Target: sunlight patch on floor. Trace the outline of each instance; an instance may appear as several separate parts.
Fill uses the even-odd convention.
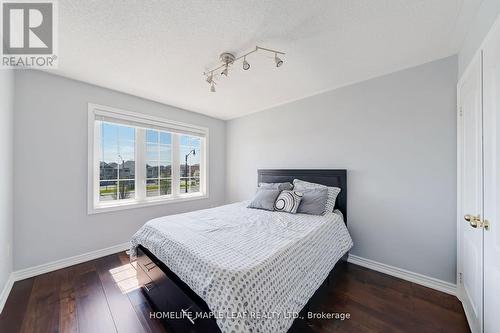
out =
[[[126,294],[130,292],[139,288],[140,286],[138,280],[137,281],[136,268],[131,264],[127,264],[114,268],[109,271],[115,282],[120,289],[123,294]]]

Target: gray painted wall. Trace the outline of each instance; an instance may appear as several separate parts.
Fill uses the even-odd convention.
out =
[[[226,198],[230,202],[251,198],[256,188],[256,172],[258,168],[348,168],[348,225],[355,244],[352,254],[455,283],[456,269],[456,104],[457,58],[451,57],[318,95],[227,122],[226,130],[227,158]]]
[[[3,289],[8,278],[13,268],[12,243],[13,245],[13,128],[14,106],[14,75],[13,71],[7,70],[0,70],[0,168],[0,177],[1,181],[0,192],[0,294]]]
[[[459,54],[459,77],[463,73],[473,57],[475,53],[479,48],[486,35],[500,13],[500,0],[483,0],[471,27],[470,28]]]
[[[15,253],[14,260],[16,270],[108,247],[129,241],[133,233],[148,220],[155,217],[211,207],[224,204],[225,154],[225,122],[198,114],[153,102],[110,90],[37,71],[16,71],[15,88],[16,107],[14,129],[15,195],[14,199],[15,221],[14,235]],[[209,150],[210,195],[208,199],[107,213],[87,215],[87,102],[96,103],[138,112],[165,117],[170,119],[207,127],[210,131]]]

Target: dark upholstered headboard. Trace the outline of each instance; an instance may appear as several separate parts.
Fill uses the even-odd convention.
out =
[[[328,186],[332,186],[341,188],[341,191],[337,198],[335,208],[340,210],[344,216],[344,220],[347,221],[347,171],[344,169],[260,169],[258,172],[258,184],[263,182],[267,183],[290,182],[292,183],[294,179],[299,179],[304,181],[316,183]]]

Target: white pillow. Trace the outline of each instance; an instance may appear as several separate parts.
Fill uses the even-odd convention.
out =
[[[331,187],[320,184],[303,181],[299,179],[294,179],[293,183],[294,187],[294,190],[301,191],[310,189],[327,188],[328,190],[328,196],[327,201],[325,205],[325,212],[333,212],[335,205],[336,199],[338,195],[341,191],[341,189],[337,187]]]
[[[283,183],[259,183],[259,188],[266,189],[279,189],[280,191],[285,190],[291,190],[293,189],[293,185],[289,182],[285,182]]]

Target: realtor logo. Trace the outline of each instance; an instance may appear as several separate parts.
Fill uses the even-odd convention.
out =
[[[2,13],[2,67],[14,68],[19,67],[25,68],[30,67],[55,68],[57,57],[55,54],[56,46],[55,30],[56,24],[56,3],[53,1],[33,2],[25,1],[18,2],[8,1],[1,1]]]

